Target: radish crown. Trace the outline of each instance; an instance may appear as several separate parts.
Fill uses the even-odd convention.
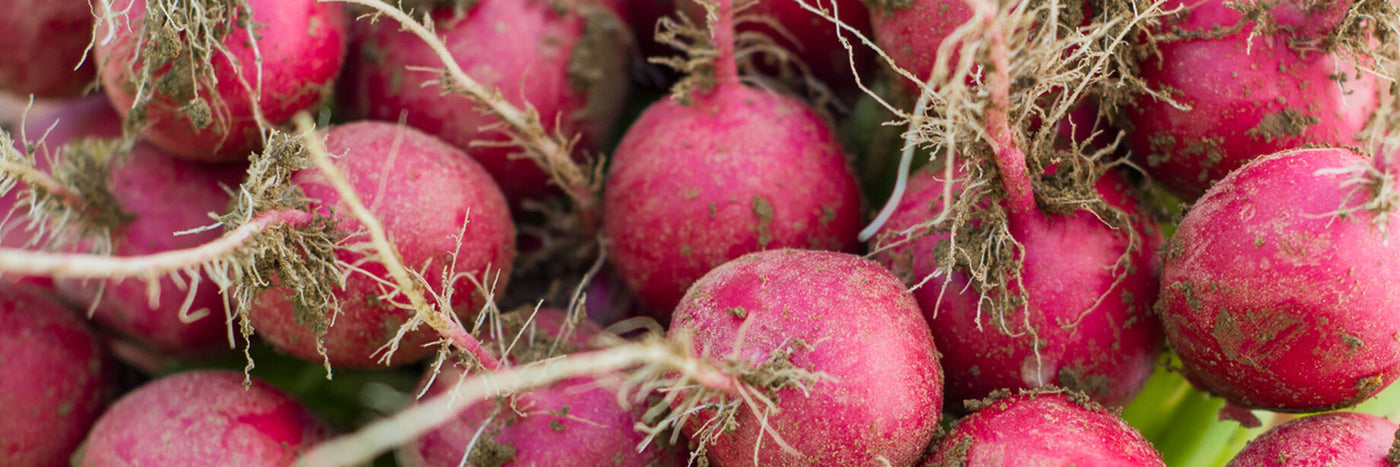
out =
[[[682,11],[674,17],[664,17],[659,20],[657,28],[657,41],[676,48],[683,52],[682,56],[649,58],[651,62],[668,66],[687,75],[672,87],[671,98],[687,105],[695,95],[707,93],[723,82],[738,81],[738,75],[735,53],[734,18],[736,12],[753,4],[754,0],[733,0],[697,0],[706,10],[705,25],[700,25]]]
[[[18,201],[6,215],[6,220],[18,213],[27,221],[23,229],[33,236],[25,243],[50,248],[80,240],[91,240],[93,252],[104,253],[111,251],[111,231],[133,220],[131,216],[123,210],[110,190],[110,161],[118,156],[114,142],[89,138],[72,141],[48,153],[59,155],[49,162],[52,168],[47,173],[38,167],[37,152],[42,143],[24,143],[25,151],[21,152],[9,134],[0,129],[0,195],[8,194],[22,182],[27,185],[18,193]]]

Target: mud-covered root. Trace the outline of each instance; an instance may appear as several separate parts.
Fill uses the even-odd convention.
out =
[[[131,56],[131,63],[104,63],[99,66],[117,66],[136,71],[130,81],[134,87],[134,101],[127,113],[124,129],[130,143],[147,125],[147,109],[154,99],[167,98],[180,108],[183,115],[193,127],[202,130],[212,126],[223,127],[228,126],[227,103],[217,90],[219,79],[213,66],[214,60],[227,60],[237,64],[238,60],[223,43],[229,35],[239,33],[247,34],[251,43],[256,43],[251,8],[247,0],[102,0],[97,21],[98,33],[93,40],[105,44],[117,28],[129,27],[133,20],[129,17],[136,1],[142,1],[144,13],[136,39],[136,53]],[[261,128],[270,128],[255,102],[251,107]],[[239,77],[241,84],[251,91],[256,87],[256,77]]]

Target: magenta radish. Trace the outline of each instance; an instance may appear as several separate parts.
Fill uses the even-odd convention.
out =
[[[341,157],[335,161],[373,215],[381,220],[407,268],[422,271],[436,295],[450,293],[440,282],[445,268],[458,275],[451,283],[450,307],[463,318],[475,315],[485,298],[484,291],[504,289],[515,254],[515,230],[503,195],[482,167],[453,147],[416,129],[385,122],[354,122],[325,130],[326,149]],[[276,346],[308,361],[323,361],[317,346],[324,346],[325,358],[332,366],[367,367],[378,365],[384,346],[395,340],[400,326],[415,316],[402,297],[390,298],[382,284],[387,278],[384,267],[377,263],[360,264],[364,254],[346,249],[335,252],[340,261],[357,266],[346,278],[344,290],[336,290],[339,312],[334,316],[295,309],[289,296],[298,292],[294,283],[260,293],[249,313],[256,331]],[[340,229],[354,233],[362,224],[346,215],[340,196],[316,169],[297,172],[292,179],[312,202],[312,211],[322,216],[337,216]],[[438,336],[424,324],[404,335],[388,365],[410,364],[434,351],[426,345]]]
[[[231,200],[225,188],[237,186],[245,170],[241,164],[205,165],[180,160],[148,144],[140,143],[111,163],[109,187],[126,218],[110,234],[111,254],[124,256],[150,254],[200,245],[220,237],[217,230],[179,235],[174,233],[212,225],[209,213],[223,212]],[[216,285],[201,271],[196,284],[186,275],[184,285],[167,276],[156,281],[160,293],[153,296],[147,282],[135,280],[59,280],[54,283],[67,299],[85,306],[95,306],[94,319],[162,353],[192,357],[230,350],[224,302]],[[91,154],[76,154],[79,148],[63,146],[89,138],[120,138],[121,119],[104,100],[89,101],[69,105],[32,120],[26,133],[41,136],[52,122],[54,130],[48,134],[38,157],[58,161],[66,157],[95,157]],[[78,249],[90,249],[91,241],[84,241]]]
[[[0,15],[0,29],[7,32],[0,37],[0,89],[21,95],[34,95],[38,97],[72,97],[80,95],[95,81],[95,70],[93,57],[85,57],[85,51],[91,41],[94,18],[88,0],[16,0],[7,3],[10,14]]]
[[[263,125],[281,125],[297,112],[311,108],[330,95],[345,56],[346,16],[339,4],[309,0],[256,0],[209,2],[196,9],[187,3],[114,0],[100,22],[96,52],[104,91],[115,106],[145,140],[179,157],[201,161],[241,161],[260,146]],[[147,4],[157,4],[164,13],[151,15]]]
[[[595,149],[605,141],[626,97],[625,47],[620,34],[621,23],[595,1],[487,0],[474,3],[460,14],[447,7],[434,10],[435,28],[462,69],[483,85],[496,88],[503,99],[522,108],[533,107],[548,133],[580,134],[582,148]],[[444,96],[441,87],[423,84],[440,78],[437,72],[408,69],[412,67],[440,68],[443,60],[419,38],[390,23],[357,22],[354,43],[340,95],[347,110],[355,117],[404,122],[460,148],[486,168],[510,200],[537,198],[549,193],[549,175],[530,159],[520,157],[520,152],[496,119],[466,97]]]
[[[1179,37],[1156,40],[1154,52],[1142,63],[1141,78],[1157,95],[1144,95],[1123,108],[1128,131],[1127,144],[1154,177],[1188,199],[1200,196],[1211,184],[1254,158],[1293,147],[1361,145],[1358,135],[1377,108],[1379,87],[1375,76],[1354,66],[1334,42],[1344,15],[1355,3],[1347,1],[1317,3],[1291,0],[1278,3],[1262,13],[1271,29],[1245,17],[1238,9],[1264,9],[1263,2],[1243,2],[1236,4],[1214,0],[1201,2],[1171,1],[1162,6],[1163,10],[1183,9],[1158,29],[1158,34],[1172,33]]]
[[[278,466],[291,464],[303,450],[327,437],[326,430],[303,405],[276,388],[256,378],[245,386],[245,375],[219,370],[203,370],[175,374],[150,382],[123,396],[97,422],[72,462],[76,466],[140,465],[209,465]]]
[[[964,271],[953,273],[951,279],[932,278],[950,238],[946,231],[915,237],[900,233],[936,217],[944,208],[942,174],[926,169],[914,177],[909,190],[875,244],[898,245],[875,256],[910,284],[923,284],[914,291],[942,354],[941,363],[948,381],[945,390],[950,403],[983,397],[997,389],[1060,385],[1078,390],[1109,406],[1122,406],[1131,400],[1152,372],[1162,341],[1161,328],[1150,312],[1157,293],[1157,266],[1153,254],[1161,237],[1140,207],[1129,184],[1114,172],[1106,173],[1096,186],[1098,195],[1109,205],[1133,216],[1132,229],[1138,229],[1138,245],[1122,232],[1116,232],[1086,210],[1068,216],[1043,214],[1013,220],[1014,237],[1024,246],[1020,286],[1031,302],[1002,317],[995,317]]]
[[[35,290],[4,284],[0,289],[0,345],[0,393],[0,407],[4,407],[5,416],[0,418],[0,462],[6,465],[49,466],[68,465],[68,459],[106,406],[115,389],[114,384],[115,368],[97,336],[75,311]]]
[[[454,420],[428,433],[403,449],[403,456],[411,466],[457,466],[465,456],[470,465],[589,465],[644,466],[657,462],[660,456],[654,444],[639,453],[637,448],[646,436],[634,428],[646,408],[641,405],[622,406],[619,401],[617,385],[609,380],[620,375],[599,375],[595,377],[573,378],[508,397],[477,403],[461,411]],[[599,345],[591,342],[604,332],[595,325],[584,321],[565,339],[561,335],[568,319],[562,311],[551,309],[519,311],[503,316],[504,341],[482,343],[488,349],[500,349],[502,344],[512,344],[512,353],[505,359],[514,365],[526,365],[553,356],[596,349]],[[464,367],[459,363],[446,366],[433,380],[424,397],[429,397],[450,389],[462,377]],[[512,343],[517,334],[522,338]]]
[[[1310,412],[1349,406],[1370,397],[1400,376],[1400,341],[1396,337],[1396,310],[1400,305],[1400,290],[1393,286],[1400,278],[1400,242],[1383,231],[1384,221],[1377,216],[1393,214],[1394,204],[1363,207],[1376,194],[1356,181],[1367,180],[1368,160],[1347,149],[1307,149],[1280,152],[1251,162],[1218,182],[1191,208],[1166,246],[1159,310],[1169,343],[1182,360],[1186,377],[1197,386],[1243,407],[1289,412]]]
[[[977,399],[996,389],[1064,385],[1086,393],[1107,405],[1123,405],[1132,399],[1151,373],[1162,335],[1149,310],[1157,288],[1157,268],[1153,258],[1160,236],[1124,180],[1108,172],[1096,155],[1049,149],[1055,132],[1040,131],[1041,141],[1012,125],[1011,49],[1030,46],[1007,43],[1036,27],[1025,10],[1008,11],[980,4],[973,34],[959,46],[986,58],[979,66],[986,72],[976,98],[986,100],[981,114],[966,121],[942,121],[968,137],[967,152],[949,156],[954,167],[932,180],[930,171],[916,177],[915,191],[891,212],[898,214],[872,249],[894,246],[882,260],[919,288],[918,297],[942,350],[950,400]],[[961,72],[953,72],[933,88],[969,92]],[[906,234],[927,235],[908,244]],[[1064,54],[1062,47],[1040,53]]]
[[[794,387],[773,388],[778,407],[761,420],[750,410],[741,407],[731,420],[716,419],[712,409],[698,411],[693,419],[682,427],[693,442],[706,443],[709,460],[718,465],[794,465],[866,465],[882,458],[895,465],[909,465],[921,458],[937,427],[942,401],[942,379],[938,358],[927,324],[921,319],[918,306],[898,279],[874,261],[843,253],[784,249],[751,253],[718,266],[695,283],[675,311],[671,331],[672,338],[688,339],[692,355],[719,360],[758,372],[800,369],[821,374],[805,391]],[[753,381],[778,381],[759,376],[754,376]],[[775,436],[791,447],[792,453],[776,440]]]
[[[1047,391],[1032,391],[1013,395],[1002,394],[996,400],[979,402],[973,414],[956,422],[951,431],[933,448],[923,466],[953,466],[1066,465],[1138,467],[1143,466],[1166,466],[1161,456],[1143,436],[1112,412],[1096,404],[1070,394]]]
[[[1255,439],[1230,461],[1229,467],[1258,467],[1283,465],[1314,466],[1339,465],[1380,467],[1394,465],[1386,458],[1396,440],[1397,424],[1377,415],[1355,412],[1335,412],[1314,415],[1293,420],[1274,428]]]
[[[607,253],[617,272],[647,308],[665,311],[675,306],[690,284],[713,267],[748,252],[781,248],[806,248],[851,251],[855,250],[861,202],[853,174],[833,133],[817,114],[799,100],[741,84],[734,66],[732,15],[726,0],[713,39],[719,48],[714,64],[713,89],[691,89],[689,99],[668,98],[651,105],[630,128],[615,152],[604,194],[604,232],[612,242]]]

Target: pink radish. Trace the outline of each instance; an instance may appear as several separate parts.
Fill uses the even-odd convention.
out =
[[[597,149],[607,137],[626,97],[625,52],[619,31],[620,23],[606,8],[591,0],[546,1],[542,0],[483,0],[459,13],[446,7],[433,10],[437,30],[460,67],[484,86],[497,88],[500,97],[523,108],[527,105],[538,113],[546,131],[582,135],[581,148]],[[439,77],[438,73],[413,69],[417,67],[440,68],[443,60],[420,39],[393,24],[358,22],[353,49],[340,96],[347,109],[354,117],[393,121],[400,120],[460,148],[485,167],[512,201],[549,195],[549,177],[533,160],[519,157],[521,149],[511,144],[511,136],[501,131],[498,120],[464,97],[443,97],[441,87],[422,85]]]
[[[98,41],[96,51],[104,90],[118,111],[152,144],[182,158],[200,161],[241,161],[260,146],[263,126],[283,124],[297,112],[311,108],[330,95],[344,58],[346,17],[339,4],[309,0],[250,0],[235,2],[214,2],[197,9],[186,3],[159,4],[171,13],[151,16],[145,0],[113,0],[96,35],[111,38]]]
[[[69,454],[78,446],[114,394],[115,367],[97,336],[77,313],[52,298],[32,289],[4,284],[0,289],[0,370],[0,404],[6,416],[0,418],[0,462],[7,465],[48,466],[68,465]]]
[[[1369,161],[1348,149],[1289,150],[1255,160],[1222,179],[1193,205],[1166,246],[1159,310],[1170,345],[1182,359],[1186,377],[1201,389],[1221,396],[1238,406],[1288,412],[1311,412],[1354,405],[1378,392],[1400,376],[1400,342],[1397,338],[1395,309],[1400,309],[1400,290],[1392,285],[1400,281],[1400,243],[1383,229],[1395,204],[1363,205],[1374,199],[1384,201],[1363,182],[1385,180],[1368,174]]]
[[[346,175],[363,202],[380,219],[399,250],[401,261],[411,269],[430,268],[424,273],[436,294],[448,294],[440,280],[444,267],[461,276],[452,277],[450,308],[464,318],[473,316],[484,302],[486,292],[504,288],[515,255],[514,228],[503,194],[481,167],[451,146],[418,130],[386,122],[355,122],[325,130],[326,148],[339,156],[335,166]],[[321,310],[298,310],[289,296],[298,292],[296,283],[260,293],[249,313],[256,331],[278,347],[308,361],[322,361],[318,348],[324,347],[324,357],[332,366],[369,367],[377,365],[385,347],[398,338],[399,327],[415,314],[398,303],[404,298],[385,298],[386,272],[381,264],[361,264],[347,277],[344,289],[336,292],[340,312],[334,318]],[[298,171],[292,179],[313,202],[312,208],[318,215],[339,217],[339,227],[353,233],[362,224],[345,216],[341,198],[317,169]],[[389,365],[405,365],[427,356],[434,349],[423,346],[437,338],[433,330],[421,325],[401,338]],[[346,250],[336,252],[339,260],[356,265],[364,254]]]
[[[936,428],[942,403],[942,374],[927,324],[920,317],[917,305],[898,279],[873,261],[843,253],[785,249],[751,253],[716,267],[693,285],[674,313],[671,336],[689,340],[692,355],[725,360],[738,368],[755,372],[746,381],[767,381],[777,403],[776,410],[740,408],[731,418],[716,419],[713,408],[696,412],[694,420],[682,426],[688,436],[705,446],[710,461],[718,465],[867,465],[882,459],[894,465],[909,465],[920,459]],[[803,391],[783,382],[782,375],[797,368],[824,375]]]
[[[1114,413],[1103,407],[1071,394],[1035,390],[1014,395],[1001,394],[991,401],[979,401],[975,405],[980,406],[973,414],[956,422],[951,431],[933,448],[924,466],[946,466],[957,465],[970,467],[1024,465],[1066,465],[1135,467],[1166,466],[1160,455],[1145,438]]]
[[[663,312],[675,306],[690,284],[713,267],[748,252],[780,248],[805,248],[854,251],[860,213],[860,195],[850,168],[837,141],[819,116],[798,100],[741,84],[735,67],[733,15],[727,0],[721,2],[713,39],[717,49],[712,77],[698,74],[690,86],[712,78],[712,85],[682,91],[649,107],[631,127],[615,153],[604,193],[604,232],[613,242],[608,254],[619,275],[649,309]]]
[[[1142,64],[1141,77],[1157,95],[1144,95],[1122,109],[1129,128],[1127,144],[1154,177],[1189,199],[1199,196],[1213,183],[1254,158],[1282,150],[1307,146],[1360,145],[1359,134],[1377,109],[1380,86],[1374,76],[1355,67],[1332,40],[1349,8],[1355,7],[1352,1],[1323,2],[1285,1],[1266,8],[1263,2],[1230,3],[1219,0],[1192,2],[1173,0],[1162,6],[1165,11],[1181,7],[1180,14],[1169,18],[1155,33],[1171,33],[1178,37],[1155,41],[1155,50]],[[1267,8],[1261,18],[1274,26],[1268,30],[1236,9]]]

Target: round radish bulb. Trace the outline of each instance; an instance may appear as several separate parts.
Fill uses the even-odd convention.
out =
[[[1221,180],[1190,209],[1166,247],[1161,299],[1157,305],[1170,345],[1182,359],[1186,377],[1202,389],[1216,394],[1239,406],[1289,412],[1311,412],[1353,405],[1374,394],[1400,376],[1400,343],[1396,311],[1400,306],[1400,242],[1376,227],[1376,213],[1364,208],[1339,216],[1337,210],[1357,206],[1372,195],[1363,188],[1346,184],[1368,160],[1346,149],[1309,149],[1287,151],[1255,160]]]
[[[452,420],[419,438],[403,449],[410,466],[458,466],[465,455],[469,465],[576,465],[647,466],[659,461],[659,453],[654,445],[639,453],[636,448],[647,436],[634,428],[646,407],[640,405],[624,406],[619,404],[617,384],[609,380],[618,374],[568,379],[510,397],[476,403],[462,411]],[[530,364],[548,357],[568,319],[562,311],[542,308],[531,318],[531,311],[516,312],[502,317],[505,340],[513,346],[507,360],[516,365]],[[596,326],[584,320],[559,347],[559,355],[597,348],[590,341],[604,332]],[[426,392],[429,397],[451,390],[463,375],[463,365],[457,364],[442,369]],[[524,319],[532,319],[529,330],[520,333]],[[489,349],[497,347],[494,342],[482,342]],[[517,334],[522,336],[520,341],[511,342]]]
[[[730,0],[709,3],[715,20],[707,23],[712,33],[707,40],[714,53],[696,59],[707,65],[699,67],[667,98],[650,105],[628,130],[614,154],[604,194],[604,233],[613,243],[607,254],[622,280],[636,293],[641,304],[664,319],[692,283],[712,268],[749,252],[781,248],[802,248],[854,251],[860,219],[860,192],[843,151],[825,122],[800,100],[742,84],[736,64],[734,6]]]
[[[971,467],[1021,465],[1064,465],[1137,467],[1166,465],[1160,455],[1144,437],[1115,414],[1097,404],[1062,393],[1048,392],[1024,392],[1016,395],[978,404],[984,406],[955,424],[950,432],[931,451],[931,456],[922,463],[925,467],[958,465]]]
[[[1274,428],[1252,441],[1229,462],[1228,467],[1303,466],[1330,466],[1337,465],[1387,467],[1395,464],[1387,461],[1387,455],[1396,439],[1397,424],[1372,414],[1349,412],[1334,412],[1299,418]]]
[[[126,155],[110,161],[109,187],[119,208],[127,216],[111,232],[111,253],[120,256],[143,255],[198,246],[220,237],[218,230],[178,235],[173,234],[212,224],[208,213],[225,211],[231,198],[224,188],[236,186],[245,171],[243,165],[205,165],[180,160],[149,144],[138,143]],[[202,271],[191,295],[187,275],[183,286],[167,276],[156,281],[160,292],[153,297],[145,280],[54,280],[54,287],[70,301],[83,305],[96,304],[93,319],[130,337],[159,352],[190,357],[211,355],[230,350],[224,318],[226,310],[218,288]],[[121,118],[104,99],[86,99],[33,116],[25,131],[30,138],[45,137],[37,152],[38,164],[44,169],[67,157],[102,157],[75,152],[85,139],[113,139],[121,136]],[[76,248],[90,252],[91,241],[81,241]],[[10,232],[18,240],[25,232]]]
[[[4,407],[5,417],[0,417],[0,464],[20,466],[53,466],[68,465],[69,456],[82,440],[107,404],[114,391],[113,382],[114,368],[98,338],[76,312],[37,291],[11,285],[2,285],[0,289],[0,370],[0,407]]]
[[[1142,63],[1141,76],[1149,88],[1158,90],[1191,110],[1181,110],[1161,99],[1145,95],[1123,109],[1128,131],[1127,146],[1145,162],[1149,174],[1189,200],[1198,197],[1216,181],[1255,157],[1297,147],[1359,145],[1358,135],[1377,108],[1379,84],[1372,74],[1358,70],[1333,47],[1301,46],[1328,39],[1352,1],[1313,2],[1286,0],[1269,9],[1266,18],[1278,27],[1268,33],[1221,0],[1199,1],[1172,0],[1161,6],[1164,10],[1183,9],[1164,23],[1160,31],[1171,31],[1186,37],[1155,42],[1155,52]],[[1244,21],[1238,31],[1222,32]],[[1258,7],[1258,2],[1244,2],[1240,5]]]
[[[882,458],[895,465],[909,465],[921,458],[938,425],[942,402],[942,375],[928,325],[921,319],[918,306],[899,280],[875,262],[845,253],[785,249],[750,253],[713,269],[693,285],[674,313],[671,336],[689,336],[690,354],[703,358],[728,358],[732,364],[750,368],[776,364],[773,356],[790,350],[785,360],[791,367],[828,375],[812,384],[807,394],[791,386],[776,391],[777,408],[762,422],[749,410],[740,408],[731,426],[718,433],[707,454],[716,465],[794,465],[868,465]],[[694,440],[700,427],[713,421],[713,412],[704,409],[682,428]],[[781,448],[766,429],[772,432],[797,451],[796,456]]]
[[[463,70],[482,85],[495,88],[504,99],[518,106],[530,106],[538,113],[546,131],[581,135],[584,148],[596,149],[606,140],[626,98],[626,48],[619,31],[622,26],[609,10],[592,1],[481,0],[459,14],[447,6],[434,11],[435,29]],[[401,30],[395,23],[360,21],[355,26],[355,38],[340,96],[348,112],[357,117],[406,123],[458,147],[484,166],[512,202],[549,195],[549,176],[531,160],[519,157],[520,148],[507,144],[511,138],[494,126],[501,123],[465,96],[444,96],[441,87],[422,84],[441,78],[439,72],[414,70],[409,67],[441,68],[442,60],[419,37]]]
[[[9,13],[0,16],[0,29],[6,32],[0,36],[0,89],[22,95],[32,94],[38,97],[73,97],[82,94],[95,80],[94,58],[84,56],[91,39],[94,20],[88,0],[13,0],[5,3]]]
[[[487,286],[503,289],[515,255],[515,229],[503,195],[481,166],[453,147],[416,129],[385,122],[356,122],[333,127],[324,132],[327,150],[342,157],[334,160],[371,214],[380,220],[408,269],[430,268],[423,273],[436,293],[446,294],[438,277],[449,264],[455,274],[469,275]],[[381,282],[391,280],[380,262],[368,262],[347,276],[344,290],[337,290],[339,315],[306,316],[295,310],[290,295],[296,293],[296,284],[288,284],[259,294],[249,315],[257,332],[276,346],[310,362],[323,361],[317,349],[318,334],[315,328],[325,329],[324,342],[325,358],[331,365],[358,368],[379,365],[378,350],[395,338],[400,326],[414,315],[401,295],[388,300]],[[291,179],[313,200],[312,209],[320,215],[338,217],[338,228],[351,233],[363,228],[342,203],[340,196],[318,170],[310,169],[295,173]],[[401,365],[417,361],[435,350],[426,344],[438,338],[432,329],[422,325],[405,335],[388,365]],[[484,296],[465,275],[453,281],[452,308],[465,322],[483,305]],[[364,253],[340,249],[337,253],[338,260],[357,265]]]
[[[178,31],[165,22],[158,42],[143,41],[143,29],[150,26],[146,1],[114,0],[108,10],[118,12],[115,31],[104,20],[96,34],[99,38],[111,34],[111,41],[97,41],[96,60],[103,65],[100,74],[105,93],[124,118],[132,118],[133,104],[144,103],[142,137],[162,149],[182,158],[200,161],[241,161],[261,145],[258,113],[270,125],[282,124],[298,112],[311,108],[330,95],[345,56],[345,13],[338,3],[309,0],[245,0],[252,13],[251,23],[243,26],[250,19],[236,18],[231,24],[205,25],[217,35],[224,51],[216,51],[203,63],[187,51],[172,57],[161,57],[159,53],[173,54],[174,41],[189,40],[192,33]],[[156,68],[149,83],[141,83],[142,71],[152,59],[167,60],[169,65]],[[180,17],[195,17],[195,7],[184,5],[189,9],[173,12]],[[211,77],[188,78],[179,74],[200,73],[192,70],[207,70]],[[249,33],[256,37],[256,43],[249,40]]]
[[[176,374],[146,384],[122,397],[98,420],[78,453],[74,455],[73,465],[86,467],[128,465],[209,465],[276,466],[290,465],[306,448],[326,438],[326,431],[303,405],[269,384],[255,378],[246,387],[244,374],[220,370],[203,370]]]
[[[735,83],[722,85],[685,105],[670,97],[649,107],[632,126],[614,155],[604,198],[604,231],[613,243],[607,252],[618,273],[645,306],[653,310],[673,309],[690,284],[715,266],[749,252],[787,247],[854,251],[860,219],[860,192],[838,142],[819,116],[795,99]]]
[[[1135,396],[1152,372],[1162,342],[1161,327],[1150,311],[1158,289],[1158,265],[1154,259],[1161,236],[1142,211],[1127,182],[1110,171],[1096,185],[1097,192],[1109,204],[1133,216],[1141,244],[1135,246],[1125,265],[1119,259],[1130,246],[1128,236],[1112,229],[1086,210],[1068,216],[1046,215],[1042,224],[1015,234],[1025,249],[1021,282],[1031,303],[1002,318],[989,317],[978,291],[970,287],[965,272],[955,272],[948,281],[937,278],[924,282],[937,268],[936,260],[949,239],[948,232],[933,232],[910,241],[900,232],[932,219],[944,209],[942,172],[927,168],[912,177],[908,191],[872,246],[898,244],[874,256],[910,284],[923,284],[914,291],[942,354],[941,362],[947,378],[946,395],[950,402],[981,398],[1000,388],[1032,388],[1056,384],[1086,393],[1104,405],[1123,406]],[[1034,336],[1020,329],[1027,321],[1036,332]]]

